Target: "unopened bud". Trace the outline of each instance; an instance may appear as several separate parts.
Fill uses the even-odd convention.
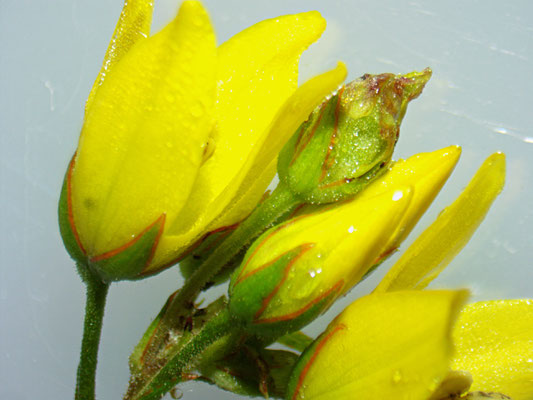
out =
[[[404,75],[385,74],[375,75],[366,75],[340,88],[338,92],[315,109],[306,122],[302,124],[280,153],[278,165],[278,172],[281,181],[285,183],[294,195],[304,202],[319,204],[341,200],[354,195],[362,189],[388,165],[398,138],[400,125],[409,102],[420,94],[431,75],[431,70],[427,69],[421,72],[414,72]]]

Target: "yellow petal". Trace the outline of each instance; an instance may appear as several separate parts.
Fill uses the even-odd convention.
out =
[[[533,400],[533,300],[499,300],[475,303],[468,306],[461,312],[453,332],[453,338],[456,348],[455,356],[451,368],[469,371],[473,378],[472,391],[498,392],[509,396],[514,400]]]
[[[125,2],[110,43],[105,56],[102,67],[94,83],[86,103],[86,111],[89,109],[98,89],[103,82],[107,75],[118,61],[128,52],[135,43],[149,36],[152,17],[153,5],[153,0],[126,0]]]
[[[201,167],[194,189],[182,214],[171,231],[177,235],[183,235],[181,242],[192,241],[223,210],[233,197],[244,177],[243,168],[254,148],[261,145],[267,133],[267,128],[279,109],[297,87],[297,66],[300,55],[309,45],[319,37],[325,27],[325,22],[316,11],[301,14],[286,16],[261,22],[236,35],[219,48],[218,55],[216,126],[211,137],[215,147],[213,154]],[[240,174],[240,181],[234,178]]]
[[[202,158],[202,149],[212,125],[212,112],[215,95],[215,75],[216,51],[214,34],[207,14],[199,2],[189,1],[183,3],[176,19],[159,33],[136,44],[114,67],[98,90],[83,127],[72,177],[72,200],[75,225],[89,256],[94,256],[114,249],[127,242],[166,212],[166,224],[171,223],[189,195]]]
[[[468,185],[454,203],[442,211],[438,217],[429,228],[424,231],[406,251],[377,287],[376,292],[409,289],[421,289],[427,286],[449,263],[467,243],[486,215],[492,203],[503,188],[505,176],[505,155],[496,152],[485,161]]]
[[[453,291],[412,291],[374,294],[366,296],[354,302],[337,317],[323,334],[304,352],[293,373],[289,386],[288,399],[324,400],[353,399],[363,400],[390,399],[426,400],[447,374],[452,348],[450,334],[453,323],[468,294],[467,290]]]
[[[388,172],[380,178],[376,180],[358,195],[362,198],[372,197],[399,185],[410,185],[413,189],[413,194],[411,202],[401,222],[395,232],[391,233],[389,240],[384,244],[383,253],[387,254],[393,250],[404,240],[435,198],[450,175],[456,165],[461,153],[461,148],[457,146],[451,146],[431,152],[417,154],[405,160],[396,161]]]
[[[261,314],[261,320],[277,319],[280,315],[290,315],[304,309],[315,302],[317,298],[336,287],[337,297],[347,292],[362,279],[379,253],[383,239],[388,237],[389,227],[395,227],[409,204],[411,197],[409,189],[388,191],[375,198],[349,202],[328,211],[291,220],[273,230],[271,234],[265,233],[264,241],[258,240],[257,250],[251,254],[249,263],[244,260],[241,275],[251,274],[254,269],[272,264],[275,259],[300,246],[312,245],[309,249],[290,265],[285,274],[286,283],[276,288],[276,293]]]
[[[263,196],[265,190],[275,176],[277,155],[285,143],[300,125],[319,104],[340,85],[346,77],[347,73],[345,65],[339,62],[336,68],[311,79],[298,88],[290,98],[283,105],[270,125],[266,139],[258,151],[254,150],[255,157],[250,157],[243,170],[247,172],[243,180],[238,190],[235,194],[233,199],[222,213],[220,218],[210,225],[209,229],[213,230],[223,226],[231,225],[247,216]]]

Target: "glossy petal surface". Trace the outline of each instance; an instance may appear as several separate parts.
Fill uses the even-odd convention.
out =
[[[250,158],[243,169],[246,174],[233,200],[222,214],[222,218],[216,221],[211,225],[210,229],[215,229],[219,227],[229,225],[247,216],[253,209],[274,177],[276,172],[277,155],[285,143],[312,111],[317,106],[342,83],[348,73],[343,63],[339,63],[336,68],[311,79],[298,88],[289,98],[278,112],[268,129],[268,137],[259,149],[255,158]]]
[[[247,164],[249,157],[255,157],[254,147],[261,146],[268,133],[268,127],[277,112],[297,87],[297,68],[300,55],[306,48],[320,36],[325,27],[325,22],[317,11],[300,14],[285,16],[261,22],[237,34],[218,49],[217,100],[215,113],[216,125],[211,135],[214,151],[211,157],[203,163],[192,193],[177,223],[170,229],[177,237],[176,242],[186,245],[196,237],[228,204],[238,189],[245,175],[242,168]]]
[[[118,61],[130,50],[135,43],[148,37],[150,32],[150,27],[152,19],[153,5],[153,0],[125,0],[124,5],[110,43],[103,61],[103,64],[98,76],[94,83],[86,104],[86,111],[89,110],[96,93],[103,82],[107,75]]]
[[[339,315],[326,330],[302,356],[295,369],[289,386],[288,399],[324,400],[353,399],[363,400],[394,399],[427,400],[432,392],[446,375],[452,351],[450,334],[453,323],[467,295],[466,291],[408,291],[368,295],[354,302]]]
[[[461,154],[461,149],[457,146],[451,146],[428,153],[419,153],[405,160],[399,160],[394,163],[387,173],[370,184],[359,196],[363,198],[372,197],[399,185],[409,185],[413,190],[411,202],[399,226],[384,245],[384,252],[386,253],[394,249],[404,240],[435,198],[452,172]]]
[[[311,215],[295,218],[264,233],[249,250],[241,266],[232,279],[232,285],[239,286],[239,282],[272,265],[278,258],[299,248],[306,248],[288,266],[284,273],[284,280],[279,282],[270,301],[265,304],[260,318],[268,320],[291,314],[306,307],[323,294],[337,286],[337,296],[353,287],[368,270],[379,253],[382,241],[387,238],[389,226],[395,226],[410,201],[410,192],[398,190],[388,192],[374,198],[361,201],[353,201],[330,210]],[[237,296],[234,289],[232,299]]]
[[[499,300],[475,303],[467,306],[461,313],[453,332],[453,338],[456,348],[455,356],[451,368],[469,371],[474,379],[471,391],[499,392],[509,396],[514,400],[528,400],[533,399],[533,300],[523,300]]]
[[[468,185],[454,203],[442,211],[434,223],[419,236],[398,261],[380,283],[376,291],[386,291],[410,289],[421,289],[427,286],[448,264],[464,247],[484,218],[494,200],[503,188],[505,177],[505,155],[496,152],[485,161]]]
[[[72,180],[72,197],[74,218],[81,240],[90,256],[101,254],[119,247],[152,223],[165,212],[168,225],[173,220],[189,194],[202,159],[202,148],[212,127],[212,112],[215,95],[215,75],[216,53],[214,33],[206,12],[199,2],[189,1],[183,3],[176,19],[159,33],[138,43],[115,65],[99,88],[88,113],[80,139]]]

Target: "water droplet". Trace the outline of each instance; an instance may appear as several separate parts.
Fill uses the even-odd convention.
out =
[[[355,230],[354,226],[353,225],[349,227],[348,230],[349,233],[353,233]]]
[[[399,191],[395,191],[392,198],[393,201],[397,201],[403,198],[403,192],[398,190]]]
[[[400,370],[395,370],[392,377],[392,382],[395,384],[399,384],[402,380],[402,374]]]
[[[183,396],[183,392],[181,391],[176,387],[172,389],[171,389],[169,393],[172,398],[176,400],[178,400],[182,398]]]

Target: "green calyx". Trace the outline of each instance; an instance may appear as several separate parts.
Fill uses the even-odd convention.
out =
[[[303,202],[317,204],[327,203],[344,199],[355,195],[383,171],[390,161],[399,133],[399,128],[409,102],[420,94],[431,75],[431,70],[427,69],[421,72],[414,72],[404,75],[383,74],[379,75],[366,75],[342,87],[338,92],[315,109],[308,119],[299,128],[281,151],[278,163],[278,172],[281,181],[287,185],[293,194]]]
[[[69,204],[69,175],[72,164],[72,161],[63,181],[58,207],[58,219],[61,236],[65,247],[70,256],[74,260],[80,265],[88,265],[88,258],[80,242],[74,227],[73,225],[72,214]]]
[[[150,262],[163,229],[165,218],[164,214],[142,232],[137,235],[129,242],[119,248],[100,255],[88,255],[79,238],[74,222],[72,208],[70,201],[70,175],[73,164],[71,161],[64,179],[58,207],[58,216],[60,232],[65,247],[70,256],[77,262],[79,273],[84,280],[88,273],[97,275],[102,282],[108,283],[113,281],[141,279],[145,277],[143,271]]]
[[[274,340],[288,333],[296,331],[307,325],[318,316],[330,305],[332,300],[338,295],[338,291],[328,291],[325,296],[320,290],[315,297],[304,304],[280,297],[280,289],[285,285],[291,285],[290,276],[293,264],[306,250],[306,245],[299,246],[285,253],[266,265],[257,267],[248,272],[245,267],[248,259],[253,256],[254,249],[261,243],[261,237],[249,250],[240,268],[235,271],[230,282],[229,295],[229,312],[236,320],[240,321],[247,332]]]

